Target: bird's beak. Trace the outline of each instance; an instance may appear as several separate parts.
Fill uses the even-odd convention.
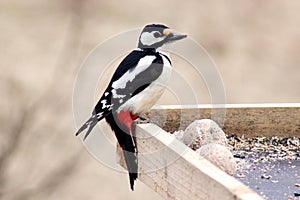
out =
[[[165,36],[166,36],[168,41],[175,41],[183,39],[187,37],[187,35],[183,34],[176,33],[170,30],[171,29],[165,29],[167,30],[163,30],[165,31],[163,32]]]

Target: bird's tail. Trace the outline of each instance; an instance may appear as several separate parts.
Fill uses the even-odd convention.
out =
[[[130,185],[131,190],[133,191],[134,189],[134,181],[137,179],[138,175],[137,170],[138,172],[137,158],[135,154],[135,151],[133,146],[133,150],[125,150],[129,148],[126,147],[124,146],[122,147],[124,156],[128,171],[129,175]]]
[[[107,116],[106,115],[106,119],[109,124],[114,132],[119,144],[122,149],[125,161],[129,175],[130,185],[131,190],[134,190],[134,181],[137,179],[138,175],[138,171],[137,152],[135,144],[134,137],[132,136],[130,131],[125,128],[127,127],[121,127],[115,120],[112,114]]]
[[[83,140],[85,140],[92,130],[93,128],[97,123],[99,121],[105,117],[100,113],[96,114],[94,113],[79,129],[75,134],[77,136],[83,131],[88,128],[88,129],[85,135]]]

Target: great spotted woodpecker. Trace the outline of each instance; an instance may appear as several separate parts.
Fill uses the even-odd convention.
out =
[[[111,80],[99,101],[98,101],[91,116],[76,133],[76,136],[86,129],[88,129],[83,139],[87,137],[97,122],[105,118],[108,123],[115,134],[119,144],[122,148],[129,175],[131,189],[134,190],[134,182],[137,178],[137,151],[134,139],[132,135],[133,121],[139,118],[140,114],[148,111],[160,97],[164,91],[166,84],[170,77],[172,71],[170,58],[165,54],[157,50],[165,44],[185,38],[186,35],[173,33],[167,26],[159,24],[152,24],[144,27],[139,37],[138,48],[134,50],[125,57],[114,73]]]

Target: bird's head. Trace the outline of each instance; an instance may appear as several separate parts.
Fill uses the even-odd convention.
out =
[[[146,25],[142,31],[139,38],[138,48],[145,49],[155,49],[160,47],[167,43],[173,42],[184,38],[188,36],[186,35],[173,32],[170,28],[164,25],[160,24],[152,24],[150,25]]]

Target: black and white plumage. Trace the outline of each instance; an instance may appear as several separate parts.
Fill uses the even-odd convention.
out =
[[[83,130],[88,129],[84,137],[84,139],[88,136],[97,122],[105,118],[108,123],[115,134],[119,144],[122,148],[129,175],[131,189],[134,190],[134,182],[137,177],[137,152],[132,134],[133,121],[137,119],[139,115],[147,111],[151,108],[164,92],[167,83],[171,75],[171,62],[168,56],[158,50],[162,46],[167,43],[182,39],[187,35],[175,34],[168,27],[158,24],[152,24],[144,27],[139,38],[138,48],[127,55],[119,65],[113,75],[109,84],[95,107],[91,117],[83,125],[77,132],[76,135],[80,134]]]

